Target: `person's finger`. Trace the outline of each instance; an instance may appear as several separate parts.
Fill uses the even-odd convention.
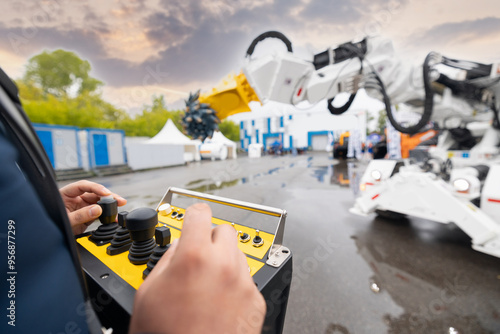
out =
[[[97,183],[85,180],[82,180],[68,185],[60,189],[61,194],[70,197],[74,197],[79,196],[85,193],[93,193],[100,196],[105,196],[113,194],[108,189],[101,185]]]
[[[73,225],[77,225],[90,222],[96,219],[102,214],[102,210],[100,206],[98,205],[92,205],[74,211],[69,213],[68,214],[69,217],[72,224]]]
[[[246,259],[246,255],[238,248],[238,237],[237,232],[232,226],[228,225],[220,225],[213,229],[212,234],[212,238],[214,245],[218,248],[218,252],[226,255],[227,259],[233,263],[235,269],[239,271],[240,274],[250,277],[250,273],[248,263]]]
[[[148,278],[153,277],[151,280],[154,280],[154,277],[162,275],[163,272],[168,269],[174,255],[175,255],[179,239],[177,239],[172,242],[170,247],[169,248],[162,256],[148,276]]]
[[[93,193],[85,193],[81,195],[80,196],[85,203],[89,204],[96,204],[100,199],[102,197]],[[117,202],[117,206],[122,206],[126,204],[127,200],[118,195],[114,193],[110,193]]]
[[[112,195],[117,201],[119,207],[123,206],[127,204],[127,200],[124,198],[114,193],[112,193]]]
[[[250,274],[250,270],[248,265],[247,256],[242,252],[238,248],[234,254],[234,258],[233,258],[235,262],[233,267],[238,269],[237,270],[245,276],[251,277]]]
[[[100,200],[100,196],[93,193],[85,193],[81,195],[80,196],[85,203],[90,204],[95,204]]]
[[[238,240],[237,237],[237,232],[232,226],[225,224],[215,227],[212,231],[212,242],[218,247],[223,249],[223,251],[233,251],[237,249]]]
[[[186,245],[190,247],[199,247],[207,244],[211,242],[211,233],[212,225],[211,220],[212,216],[210,207],[206,204],[202,203],[198,203],[191,206],[187,209],[185,214],[182,232],[182,236],[180,240],[181,246]]]

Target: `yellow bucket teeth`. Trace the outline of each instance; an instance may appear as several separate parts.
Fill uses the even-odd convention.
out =
[[[231,115],[243,112],[250,112],[249,102],[254,101],[260,102],[252,87],[249,84],[244,74],[241,73],[237,75],[230,74],[208,93],[201,94],[199,99],[200,103],[208,103],[212,109],[216,111],[217,117],[222,120]]]

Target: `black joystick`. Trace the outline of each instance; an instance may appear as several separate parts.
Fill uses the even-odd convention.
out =
[[[113,236],[118,228],[118,224],[115,222],[117,214],[118,209],[118,205],[116,200],[111,196],[104,196],[96,203],[102,207],[102,213],[99,219],[102,224],[97,229],[93,231],[89,239],[98,246],[104,245],[110,242],[113,238]]]
[[[106,251],[108,255],[117,255],[129,250],[132,242],[129,231],[126,226],[126,217],[129,213],[127,211],[123,211],[118,214],[118,225],[120,226],[116,231],[111,242],[110,246],[107,247]]]
[[[147,263],[156,245],[155,241],[153,237],[155,232],[155,227],[158,223],[158,218],[156,210],[149,208],[140,208],[134,210],[127,215],[126,220],[126,225],[130,232],[130,236],[132,240],[132,244],[130,248],[128,257],[131,263],[138,265]]]
[[[145,279],[153,269],[156,264],[166,251],[170,248],[171,236],[170,228],[164,226],[155,228],[155,238],[158,245],[154,250],[149,259],[147,263],[147,267],[143,273],[143,279]]]

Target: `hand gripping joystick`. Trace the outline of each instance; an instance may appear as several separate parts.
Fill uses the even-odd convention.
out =
[[[156,264],[166,251],[170,248],[171,236],[170,228],[165,226],[161,226],[156,228],[155,233],[155,238],[158,245],[154,250],[149,259],[147,263],[147,267],[143,273],[143,279],[145,279],[153,269]]]
[[[129,250],[132,242],[129,231],[126,226],[126,217],[129,213],[127,211],[123,211],[118,214],[118,225],[121,227],[117,229],[111,241],[110,246],[107,247],[106,251],[108,255],[117,255]]]
[[[102,224],[93,232],[89,238],[89,240],[100,246],[104,245],[110,242],[113,238],[113,236],[116,231],[119,225],[115,222],[117,213],[118,207],[117,201],[111,196],[102,196],[101,199],[96,203],[102,207],[102,213],[99,219]]]
[[[138,265],[147,263],[152,252],[156,245],[155,241],[153,237],[155,232],[155,227],[158,223],[158,219],[156,210],[149,208],[140,208],[134,210],[127,215],[126,220],[126,225],[129,230],[132,241],[132,245],[130,248],[128,257],[131,263]]]

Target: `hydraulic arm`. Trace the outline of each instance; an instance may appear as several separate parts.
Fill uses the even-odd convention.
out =
[[[250,111],[248,104],[252,101],[275,101],[294,105],[302,101],[316,103],[326,99],[329,111],[336,116],[349,109],[359,89],[364,88],[368,94],[384,102],[389,120],[398,131],[409,134],[417,133],[432,120],[442,127],[449,117],[459,117],[463,122],[493,120],[493,128],[500,128],[498,113],[500,94],[500,64],[485,64],[448,58],[433,52],[428,55],[422,65],[416,66],[407,65],[397,57],[391,41],[380,37],[370,37],[357,42],[347,42],[314,55],[312,61],[302,59],[294,55],[291,42],[281,32],[269,31],[254,39],[247,51],[247,62],[239,75],[230,75],[208,93],[191,95],[186,102],[187,107],[183,125],[192,137],[203,139],[213,133],[219,121],[233,114]],[[278,38],[287,46],[287,53],[269,54],[259,57],[252,56],[257,44],[267,38]],[[410,112],[420,117],[416,123],[402,118],[391,105],[404,103]],[[339,93],[350,93],[348,101],[342,107],[334,107],[332,103]]]

